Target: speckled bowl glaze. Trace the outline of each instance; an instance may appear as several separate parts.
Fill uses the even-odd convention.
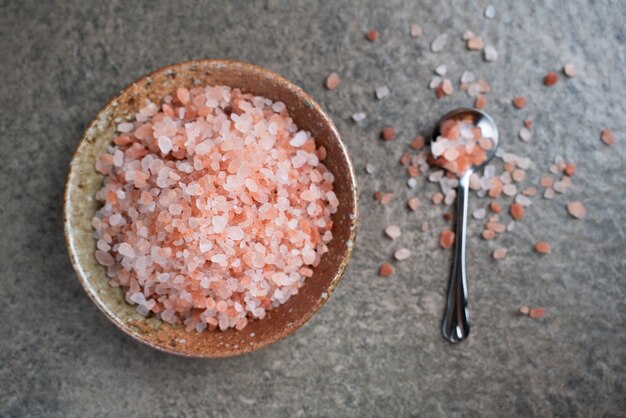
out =
[[[138,80],[126,88],[103,108],[88,126],[77,148],[69,169],[64,199],[64,225],[67,244],[72,263],[79,279],[89,296],[103,313],[120,329],[135,339],[159,350],[184,356],[214,358],[233,356],[260,349],[285,337],[307,322],[328,298],[341,279],[350,257],[357,230],[357,197],[355,175],[345,147],[332,121],[310,97],[298,87],[275,73],[263,68],[245,63],[220,60],[203,60],[180,63],[162,68]],[[152,316],[144,318],[125,302],[121,290],[109,287],[104,268],[94,259],[95,244],[91,220],[100,205],[94,198],[96,192],[102,186],[103,176],[94,169],[97,157],[113,140],[117,123],[123,120],[131,120],[147,98],[157,103],[180,86],[190,87],[203,84],[236,86],[245,92],[284,102],[298,127],[310,131],[319,145],[324,145],[329,153],[325,163],[335,177],[335,191],[340,203],[338,211],[333,217],[333,238],[325,255],[299,293],[277,308],[270,310],[264,319],[250,322],[243,330],[211,331],[186,333],[182,326],[172,326]]]

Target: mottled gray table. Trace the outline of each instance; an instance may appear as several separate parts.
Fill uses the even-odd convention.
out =
[[[626,116],[626,4],[622,1],[497,1],[494,21],[481,16],[487,1],[309,1],[188,1],[0,1],[0,226],[0,417],[38,416],[360,416],[625,416],[626,337],[625,322],[626,220]],[[294,335],[266,349],[242,357],[216,361],[192,360],[166,355],[139,344],[122,334],[93,306],[76,279],[67,256],[62,229],[62,194],[67,167],[82,130],[101,106],[121,88],[148,71],[177,61],[209,57],[238,59],[269,67],[301,85],[329,111],[349,148],[360,181],[362,223],[354,256],[344,279],[323,309]],[[437,101],[427,86],[435,66],[446,62],[455,81],[463,69],[473,69],[492,83],[488,109],[499,122],[507,150],[532,157],[535,166],[528,174],[536,182],[558,153],[579,165],[571,190],[551,202],[538,199],[517,229],[493,242],[481,241],[477,224],[470,229],[469,268],[474,328],[468,342],[452,347],[439,336],[450,254],[437,248],[437,231],[444,227],[442,208],[425,205],[416,214],[406,211],[405,198],[416,195],[427,201],[436,189],[421,178],[415,191],[408,190],[398,159],[415,133],[427,133],[440,113],[472,101],[462,93]],[[467,28],[481,34],[499,50],[498,62],[485,65],[478,53],[467,53],[459,37]],[[541,85],[543,74],[570,61],[578,65],[580,76],[549,89]],[[376,276],[377,267],[402,245],[414,251],[388,280]],[[590,212],[582,222],[568,218],[563,205],[570,200],[582,200]],[[522,117],[534,119],[534,139],[527,145],[515,139]],[[548,307],[546,318],[536,321],[515,313],[521,304]],[[427,47],[434,37],[444,31],[451,34],[445,51],[435,56]],[[386,208],[371,200],[373,191],[394,190],[399,196]],[[384,239],[382,229],[392,222],[402,225],[404,233],[396,244]],[[324,76],[337,70],[344,80],[335,92],[323,90]],[[394,125],[399,133],[397,141],[383,144],[377,137],[383,125]],[[605,126],[617,133],[618,144],[609,149],[597,139]],[[531,250],[538,239],[551,241],[553,254],[541,257]],[[514,111],[509,100],[520,93],[531,99],[525,111]],[[488,254],[499,244],[510,248],[506,259],[495,263]],[[373,99],[373,88],[387,84],[392,94],[380,102]],[[379,28],[382,37],[374,45],[363,40],[365,29]],[[407,35],[413,21],[422,24],[425,34],[416,41]],[[349,118],[356,111],[366,111],[369,119],[357,125]],[[419,233],[419,224],[428,219],[432,231]],[[378,168],[372,176],[364,172],[367,162]],[[486,203],[475,199],[472,208]]]

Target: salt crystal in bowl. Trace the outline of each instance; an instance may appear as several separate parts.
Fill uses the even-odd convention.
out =
[[[64,227],[69,254],[78,277],[89,296],[103,313],[118,327],[132,337],[156,349],[184,356],[216,358],[233,356],[256,350],[275,342],[288,335],[309,320],[328,298],[340,280],[349,260],[357,230],[357,199],[355,175],[346,150],[332,121],[308,95],[295,85],[267,69],[239,62],[216,60],[203,60],[181,63],[162,68],[136,81],[109,102],[98,114],[85,131],[73,157],[68,174],[64,199]],[[105,269],[93,258],[96,248],[91,221],[101,204],[95,198],[96,192],[102,187],[103,175],[95,170],[95,164],[98,157],[112,142],[120,125],[136,114],[148,98],[155,103],[161,103],[165,96],[180,87],[190,88],[198,85],[226,85],[249,93],[285,103],[290,115],[299,129],[310,131],[318,146],[325,146],[327,153],[325,164],[334,176],[334,191],[340,203],[337,211],[333,216],[332,239],[328,245],[329,249],[302,288],[284,304],[268,311],[265,318],[251,321],[241,332],[235,329],[197,333],[184,331],[184,326],[171,325],[151,316],[144,317],[125,301],[121,289],[109,287]]]

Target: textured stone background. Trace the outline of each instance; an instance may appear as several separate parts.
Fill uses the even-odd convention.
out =
[[[487,1],[210,1],[4,1],[0,1],[0,190],[0,315],[0,416],[260,416],[623,416],[625,410],[626,342],[625,322],[626,220],[626,116],[626,4],[622,1],[496,1],[497,19],[490,21],[481,16]],[[62,194],[67,167],[79,137],[89,120],[112,95],[146,72],[177,61],[213,57],[238,59],[269,67],[301,85],[326,108],[336,122],[351,153],[360,181],[362,226],[351,265],[337,291],[311,322],[283,342],[244,357],[215,361],[189,360],[159,353],[124,336],[93,306],[76,280],[67,255],[62,230]],[[573,186],[563,198],[535,203],[515,232],[489,243],[479,240],[477,223],[470,231],[469,267],[473,332],[467,343],[452,347],[441,338],[439,328],[451,254],[437,249],[435,232],[444,226],[441,209],[426,205],[417,213],[408,213],[403,202],[414,194],[426,201],[436,189],[422,180],[414,191],[409,191],[397,160],[414,134],[427,134],[440,113],[472,101],[460,92],[437,102],[427,87],[434,66],[447,62],[455,81],[466,67],[489,80],[493,87],[487,110],[498,120],[506,150],[530,156],[536,163],[529,180],[538,180],[557,153],[579,164]],[[496,45],[501,58],[495,63],[485,65],[478,54],[466,52],[459,35],[469,28]],[[376,268],[400,245],[411,247],[415,256],[397,266],[397,275],[386,280],[375,276]],[[581,76],[548,89],[540,84],[544,74],[570,60],[578,66]],[[566,200],[583,200],[590,213],[582,222],[569,219],[564,209]],[[523,116],[535,119],[534,139],[527,145],[514,138]],[[520,304],[548,307],[547,317],[537,322],[515,313]],[[402,197],[383,208],[370,198],[376,189],[394,190]],[[392,244],[382,237],[382,228],[393,221],[405,229],[399,242]],[[326,73],[335,70],[343,76],[340,88],[330,93],[321,87]],[[400,135],[395,142],[383,144],[376,138],[381,126],[396,125]],[[443,53],[431,54],[427,45],[444,30],[451,36]],[[599,130],[611,126],[620,142],[610,149],[598,142]],[[532,244],[541,238],[552,242],[553,255],[542,257],[533,253]],[[524,111],[513,110],[509,99],[518,94],[527,94],[531,100]],[[488,255],[497,244],[510,247],[509,257],[494,263]],[[373,87],[387,84],[393,93],[383,101],[373,99]],[[363,32],[372,26],[382,31],[377,44],[364,42]],[[407,36],[412,21],[422,24],[425,33],[418,41]],[[349,116],[362,109],[369,117],[357,127]],[[434,230],[424,234],[417,229],[421,220],[430,220]],[[378,167],[371,177],[362,170],[369,161]],[[473,199],[473,208],[486,203]]]

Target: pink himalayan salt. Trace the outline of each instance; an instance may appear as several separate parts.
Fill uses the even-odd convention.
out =
[[[242,93],[237,89],[209,86],[175,90],[172,100],[159,106],[149,102],[137,113],[135,122],[120,123],[117,127],[120,134],[98,160],[95,167],[105,175],[104,186],[95,196],[104,204],[92,220],[97,242],[96,260],[106,268],[111,287],[122,287],[126,298],[143,316],[152,313],[168,323],[182,323],[187,331],[201,332],[205,329],[243,329],[250,320],[263,318],[267,311],[285,302],[303,286],[306,278],[311,276],[332,237],[332,216],[340,204],[333,190],[333,176],[321,161],[325,159],[326,149],[317,148],[311,134],[297,129],[283,103]]]

